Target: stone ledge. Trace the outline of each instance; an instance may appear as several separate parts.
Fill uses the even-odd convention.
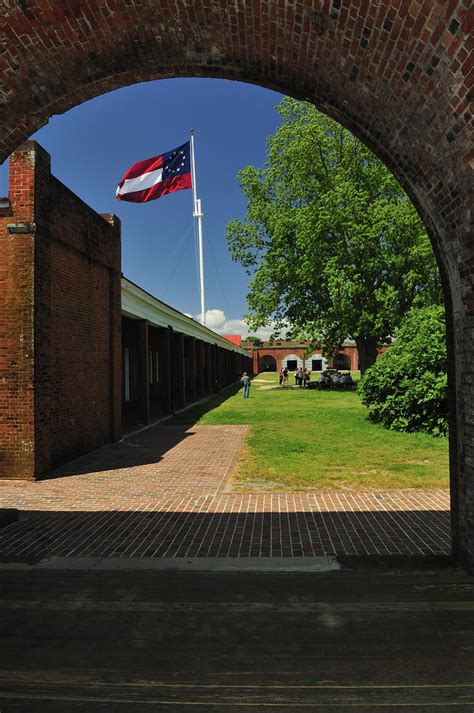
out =
[[[8,224],[7,229],[9,234],[30,234],[36,232],[36,225],[33,223],[21,223],[17,224]]]

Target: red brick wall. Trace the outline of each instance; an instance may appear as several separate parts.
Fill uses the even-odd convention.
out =
[[[18,161],[12,163],[10,171],[10,197],[12,208],[11,214],[0,215],[0,477],[33,477],[34,467],[34,349],[33,333],[34,317],[33,272],[35,241],[34,231],[11,235],[7,226],[21,223],[31,230],[34,222],[34,195],[33,154],[18,151]]]
[[[120,433],[120,349],[121,327],[120,294],[120,224],[113,216],[101,217],[51,175],[49,155],[34,142],[27,142],[11,157],[10,194],[15,216],[1,219],[4,233],[6,224],[28,218],[36,225],[35,233],[21,237],[28,246],[28,256],[24,254],[25,246],[17,249],[7,277],[7,285],[18,279],[17,273],[24,276],[21,305],[14,315],[16,329],[27,334],[28,344],[34,346],[34,378],[32,355],[25,368],[25,344],[8,340],[11,356],[22,362],[21,377],[17,374],[13,392],[21,402],[26,391],[30,407],[27,414],[15,407],[22,434],[28,424],[29,459],[17,459],[13,464],[11,455],[5,460],[0,476],[23,478],[41,477],[59,464],[117,438]],[[2,452],[11,454],[25,447],[23,436],[13,446],[11,427],[0,443]],[[19,210],[17,196],[28,196],[30,215],[23,218]],[[4,390],[0,384],[0,399],[5,398]],[[11,387],[5,397],[10,398]]]
[[[474,241],[472,235],[472,164],[474,157],[472,138],[472,33],[474,17],[471,0],[257,0],[242,2],[231,0],[130,0],[124,1],[30,0],[3,4],[3,36],[0,49],[0,161],[51,117],[102,93],[139,81],[176,76],[209,76],[248,81],[315,102],[319,108],[353,131],[391,168],[419,209],[439,261],[447,309],[448,381],[449,385],[451,490],[455,551],[474,569],[474,387]]]
[[[277,373],[281,369],[283,360],[288,356],[292,354],[303,360],[305,362],[309,356],[305,354],[305,346],[301,347],[289,345],[290,346],[273,346],[256,347],[252,349],[247,349],[248,353],[253,355],[253,363],[254,373],[259,373],[259,360],[263,357],[267,355],[273,356],[276,361],[276,369]],[[345,346],[340,351],[341,354],[345,354],[349,360],[351,370],[358,370],[358,355],[356,346]],[[328,367],[332,367],[333,362],[332,358],[327,358]],[[386,347],[380,347],[379,354],[386,349]],[[314,353],[323,353],[315,350]]]

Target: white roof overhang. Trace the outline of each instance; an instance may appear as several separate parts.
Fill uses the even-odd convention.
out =
[[[145,320],[152,326],[170,328],[177,332],[221,347],[228,350],[233,351],[250,358],[248,352],[181,312],[159,300],[123,276],[121,282],[121,296],[122,314],[130,318]]]

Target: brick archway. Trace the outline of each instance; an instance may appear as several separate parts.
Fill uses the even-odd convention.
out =
[[[0,61],[2,80],[0,87],[0,161],[52,116],[102,93],[140,81],[169,77],[192,76],[220,77],[249,81],[309,100],[358,135],[391,168],[414,201],[430,235],[439,262],[446,295],[452,414],[457,414],[457,427],[453,420],[451,443],[452,498],[455,548],[462,559],[474,562],[474,431],[469,414],[474,410],[474,394],[468,381],[474,365],[472,338],[474,323],[474,249],[470,236],[468,176],[473,160],[468,108],[472,93],[468,40],[473,21],[469,0],[422,0],[404,3],[399,0],[359,0],[349,3],[338,0],[262,0],[258,3],[242,1],[173,0],[109,2],[66,0],[6,0],[3,4],[3,33],[0,37]]]
[[[265,372],[277,372],[277,363],[275,357],[271,355],[265,355],[260,357],[258,361],[258,373]]]
[[[333,359],[333,367],[339,369],[351,369],[351,362],[348,356],[343,353],[338,353]]]

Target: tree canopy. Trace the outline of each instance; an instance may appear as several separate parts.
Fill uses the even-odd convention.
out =
[[[391,429],[403,431],[426,431],[436,435],[445,435],[448,429],[447,414],[447,364],[444,311],[442,307],[431,306],[419,309],[413,308],[405,317],[396,335],[396,342],[372,367],[367,370],[358,386],[358,391],[364,404],[369,407],[370,418]]]
[[[243,265],[251,277],[247,298],[250,312],[245,317],[253,330],[274,323],[276,330],[290,326],[294,335],[323,343],[327,353],[334,353],[345,338],[352,337],[357,344],[362,371],[376,360],[377,344],[389,341],[401,319],[412,305],[440,304],[442,299],[439,276],[433,252],[419,216],[393,175],[370,150],[349,132],[308,103],[286,98],[276,107],[283,121],[275,134],[268,139],[266,164],[260,169],[249,165],[237,176],[248,204],[245,218],[233,220],[227,225],[227,238],[233,259]]]
[[[258,337],[253,335],[249,335],[245,337],[244,336],[243,341],[247,342],[251,342],[256,345],[261,345],[263,344],[262,340]]]

